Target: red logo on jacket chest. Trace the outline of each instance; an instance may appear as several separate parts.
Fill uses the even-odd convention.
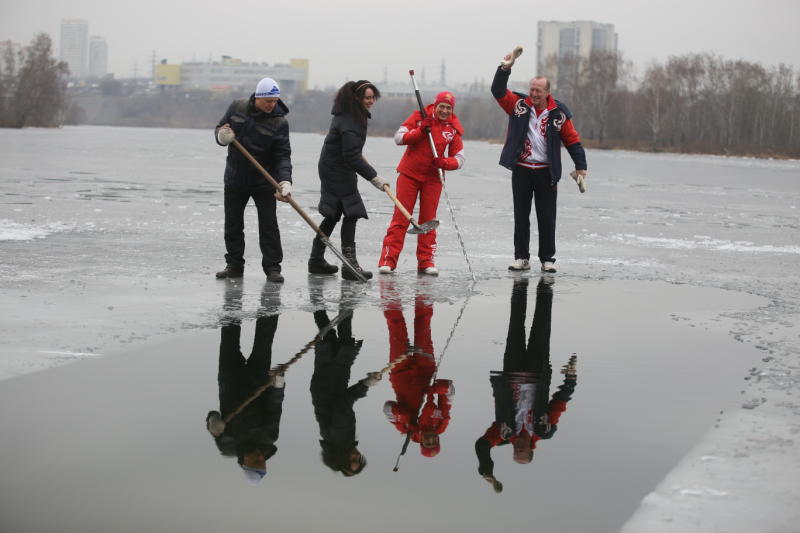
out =
[[[547,128],[549,120],[549,116],[545,116],[540,122],[540,132],[543,137],[546,136]]]

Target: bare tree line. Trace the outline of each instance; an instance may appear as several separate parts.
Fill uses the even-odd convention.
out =
[[[556,97],[565,101],[572,111],[583,136],[601,147],[626,147],[663,151],[789,156],[800,157],[800,77],[791,67],[784,65],[769,67],[741,60],[728,60],[712,54],[693,54],[671,57],[666,62],[650,64],[639,81],[633,77],[633,66],[617,53],[594,53],[587,60],[570,57],[549,59],[549,68],[558,63]]]
[[[634,66],[619,53],[593,52],[589,58],[570,56],[548,58],[542,71],[554,81],[554,96],[569,105],[580,133],[589,147],[767,156],[800,157],[800,77],[791,66],[782,65],[768,67],[741,60],[728,60],[712,54],[691,54],[672,57],[664,62],[650,64],[638,79],[634,74]],[[67,65],[52,58],[52,42],[47,34],[39,34],[23,49],[15,51],[10,42],[0,43],[0,127],[55,126],[64,123],[69,105],[66,89]],[[73,98],[83,109],[73,106],[71,123],[84,122],[99,124],[174,127],[212,127],[212,120],[228,103],[226,98],[198,93],[187,95],[124,95],[112,94]],[[501,140],[505,134],[506,118],[489,94],[484,97],[461,97],[457,111],[469,139]],[[293,98],[291,121],[293,131],[323,132],[327,129],[333,94],[329,91],[310,91]],[[417,105],[413,98],[386,98],[376,107],[369,134],[388,136]],[[518,90],[528,92],[523,84]]]

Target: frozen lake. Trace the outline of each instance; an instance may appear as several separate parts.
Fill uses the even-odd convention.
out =
[[[681,493],[711,486],[694,469],[672,470],[700,442],[711,442],[729,412],[756,413],[795,432],[800,408],[792,395],[800,350],[798,303],[800,295],[800,162],[590,151],[588,192],[581,196],[570,179],[559,187],[558,275],[541,285],[538,273],[511,275],[505,270],[513,255],[510,174],[496,164],[500,146],[467,142],[467,165],[446,183],[478,282],[472,284],[443,199],[439,212],[438,280],[417,277],[410,236],[396,274],[364,285],[308,276],[304,268],[313,234],[289,206],[280,205],[286,284],[279,288],[266,284],[259,268],[254,207],[247,210],[247,271],[241,284],[214,280],[213,273],[224,265],[222,190],[223,150],[214,144],[210,131],[77,127],[58,130],[0,130],[0,328],[0,422],[8,429],[0,434],[0,517],[16,531],[211,530],[273,526],[283,530],[401,531],[410,527],[396,518],[398,504],[429,529],[474,531],[534,525],[554,531],[619,531],[633,514],[632,531],[666,508],[674,525],[690,513]],[[440,455],[428,459],[412,442],[396,474],[391,471],[405,438],[384,415],[384,403],[397,399],[398,385],[387,377],[353,405],[360,448],[368,462],[363,472],[349,479],[333,473],[320,460],[320,430],[309,388],[315,373],[314,348],[287,371],[277,451],[260,486],[249,485],[233,457],[223,456],[203,425],[207,411],[220,409],[217,379],[221,342],[240,324],[242,352],[249,355],[258,326],[273,328],[272,365],[287,361],[314,337],[322,308],[331,319],[342,310],[352,310],[352,332],[363,344],[350,369],[350,384],[389,364],[391,335],[407,332],[409,341],[442,362],[436,376],[454,382],[450,424],[442,434]],[[490,372],[502,370],[511,325],[527,339],[535,311],[548,309],[550,380],[541,380],[548,401],[565,381],[559,370],[575,353],[578,379],[553,437],[539,441],[531,465],[514,464],[509,446],[494,448],[495,475],[505,487],[499,495],[479,476],[474,444],[495,420]],[[295,199],[317,219],[319,135],[294,134]],[[374,271],[380,242],[392,211],[389,199],[364,182],[361,188],[371,218],[358,226],[359,260]],[[369,138],[366,155],[384,177],[390,177],[402,151],[389,139]],[[796,445],[764,430],[748,428],[738,452],[779,449],[796,458]],[[737,500],[719,484],[692,501],[735,508]],[[650,511],[639,504],[651,491],[667,504]],[[687,473],[667,487],[658,486],[670,472]],[[763,443],[749,450],[747,435],[758,430]],[[523,331],[515,321],[523,301],[527,305]],[[733,459],[719,463],[742,469]]]

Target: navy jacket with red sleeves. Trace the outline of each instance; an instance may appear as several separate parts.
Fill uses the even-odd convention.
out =
[[[512,170],[518,163],[528,132],[532,103],[526,95],[510,91],[507,87],[510,71],[498,67],[491,86],[492,94],[509,116],[508,129],[499,164]],[[572,115],[564,104],[549,97],[549,117],[547,131],[547,148],[551,178],[554,186],[560,179],[562,171],[560,153],[562,141],[578,170],[587,170],[585,152],[580,142],[580,138],[571,121]]]

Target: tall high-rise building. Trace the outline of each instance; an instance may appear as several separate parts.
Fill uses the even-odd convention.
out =
[[[568,22],[554,21],[538,21],[537,53],[537,74],[549,77],[553,86],[557,86],[563,74],[561,66],[566,62],[573,64],[580,59],[588,59],[592,52],[599,51],[616,53],[618,37],[614,29],[614,24],[606,24],[590,21],[572,21]]]
[[[106,40],[105,38],[97,36],[91,36],[89,44],[89,67],[88,72],[90,77],[99,78],[106,76],[107,72],[107,60],[108,52]]]
[[[84,79],[88,72],[88,21],[83,19],[63,19],[61,25],[60,59],[68,64],[70,72],[70,77],[76,79]]]

